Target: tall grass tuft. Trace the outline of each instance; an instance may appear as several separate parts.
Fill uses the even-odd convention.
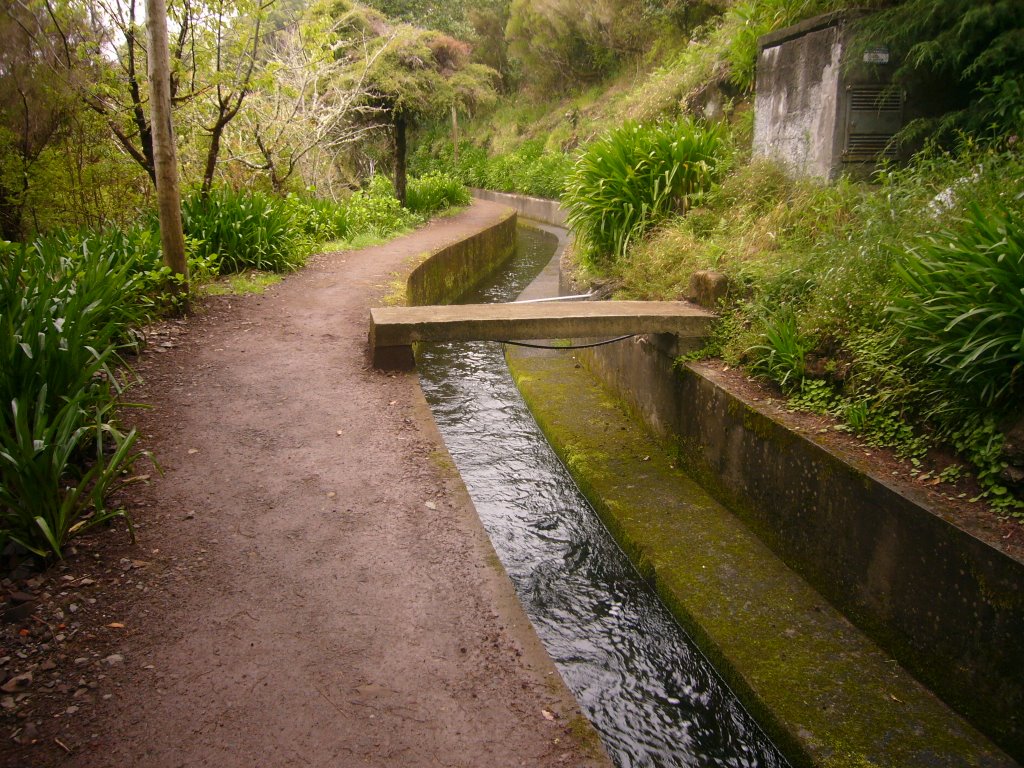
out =
[[[431,173],[420,177],[410,179],[407,190],[407,208],[415,214],[425,216],[450,208],[468,205],[471,199],[468,191],[461,181],[447,173]]]
[[[969,204],[962,228],[934,233],[904,254],[896,269],[908,289],[890,309],[897,319],[916,359],[983,407],[1001,409],[1014,402],[1019,403],[1024,392],[1024,215],[1002,207],[987,211],[975,203]]]
[[[196,255],[200,257],[217,257],[222,275],[253,269],[277,272],[293,271],[303,265],[313,244],[294,217],[295,209],[284,199],[256,191],[238,191],[222,188],[213,190],[207,196],[195,192],[184,200],[182,210],[185,234],[196,243]]]
[[[11,539],[38,555],[60,557],[69,538],[98,523],[126,513],[106,508],[105,499],[134,461],[135,432],[123,433],[114,426],[112,408],[119,387],[112,367],[119,346],[128,343],[130,327],[139,320],[140,306],[131,300],[140,277],[138,253],[123,235],[80,239],[75,250],[69,250],[72,240],[49,239],[29,245],[0,244],[0,477],[0,545]]]
[[[576,162],[563,201],[568,207],[568,221],[582,242],[586,256],[593,267],[602,268],[623,257],[630,244],[673,213],[682,213],[697,203],[719,173],[725,156],[725,143],[720,130],[685,120],[644,125],[630,122],[591,144]]]

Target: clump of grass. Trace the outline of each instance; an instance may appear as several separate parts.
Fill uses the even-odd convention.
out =
[[[464,184],[452,175],[447,173],[434,172],[408,180],[406,207],[415,214],[426,216],[451,208],[469,205],[471,198]]]
[[[935,374],[985,408],[1005,409],[1009,403],[1019,402],[1024,392],[1024,214],[1001,207],[986,211],[972,201],[957,230],[946,229],[926,236],[922,242],[905,251],[898,263],[898,274],[907,288],[890,307],[904,336],[913,347],[911,354]]]
[[[117,488],[136,459],[134,430],[124,433],[113,422],[113,407],[120,388],[115,369],[118,348],[131,343],[130,328],[140,320],[145,309],[136,301],[140,257],[123,235],[78,239],[76,250],[69,249],[70,240],[48,239],[29,245],[0,244],[0,411],[0,547],[9,539],[40,556],[60,557],[70,537],[114,517],[127,517],[125,511],[106,507],[106,498]]]
[[[623,257],[630,245],[673,213],[683,213],[698,202],[721,170],[725,157],[725,143],[721,130],[686,120],[645,125],[630,122],[589,145],[577,161],[568,184],[564,201],[568,209],[568,221],[583,245],[585,259],[597,266],[608,265]]]
[[[206,194],[194,193],[184,200],[182,210],[185,233],[194,243],[196,256],[216,258],[222,275],[251,269],[278,272],[292,271],[303,265],[313,244],[295,218],[295,209],[284,199],[260,192],[237,191],[222,187]]]

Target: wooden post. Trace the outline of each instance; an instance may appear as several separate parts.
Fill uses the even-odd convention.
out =
[[[147,0],[148,74],[150,84],[151,114],[155,178],[163,261],[175,275],[181,275],[184,281],[172,287],[182,295],[187,311],[188,286],[188,271],[183,232],[176,152],[171,113],[169,49],[168,45],[166,0]]]

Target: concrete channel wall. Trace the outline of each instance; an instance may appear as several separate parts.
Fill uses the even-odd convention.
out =
[[[509,208],[497,221],[465,239],[453,243],[432,254],[411,272],[407,280],[407,301],[409,305],[449,304],[489,276],[513,255],[516,241],[517,212]]]
[[[542,223],[566,228],[566,213],[558,201],[546,199],[479,189],[471,189],[472,195],[477,198],[500,203],[515,208],[521,216]]]
[[[810,437],[794,432],[753,403],[726,388],[711,368],[693,364],[679,367],[649,339],[584,351],[578,357],[656,432],[675,446],[684,467],[696,480],[743,519],[764,542],[916,676],[1020,761],[1024,756],[1024,564],[961,529],[904,492],[873,476]]]

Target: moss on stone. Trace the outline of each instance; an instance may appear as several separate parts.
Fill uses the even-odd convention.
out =
[[[593,758],[605,753],[600,738],[596,731],[588,720],[580,714],[575,714],[567,721],[566,730],[583,754]]]
[[[755,535],[687,475],[675,469],[677,457],[644,431],[589,374],[564,355],[525,355],[511,349],[508,355],[513,374],[539,425],[619,544],[795,766],[1009,766],[1015,764],[894,663],[771,552]]]

